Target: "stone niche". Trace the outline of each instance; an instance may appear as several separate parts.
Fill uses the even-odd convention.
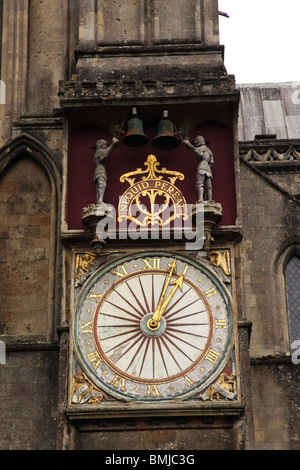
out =
[[[1,314],[1,322],[5,325],[4,332],[8,335],[44,335],[49,328],[50,282],[49,264],[50,260],[51,199],[51,188],[48,179],[40,166],[33,159],[21,154],[5,171],[0,177],[0,204],[1,214],[0,227],[1,249],[1,265],[0,276],[1,290],[0,294]]]

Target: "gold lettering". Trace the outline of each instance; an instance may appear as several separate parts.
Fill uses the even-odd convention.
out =
[[[111,383],[115,388],[120,388],[121,391],[126,391],[125,384],[126,384],[126,380],[122,377],[118,375],[116,375]]]
[[[185,387],[186,389],[190,387],[190,386],[194,384],[194,382],[187,376],[185,376]]]
[[[88,354],[87,356],[90,362],[94,368],[96,370],[102,361],[102,360],[97,350],[96,350],[93,352]]]
[[[177,206],[182,207],[184,203],[183,199],[178,199],[180,200],[176,200],[176,205],[179,205]]]
[[[212,287],[212,288],[205,292],[205,294],[207,297],[208,298],[212,296],[218,292],[216,291],[215,287]]]
[[[145,259],[142,261],[146,264],[145,265],[143,269],[143,270],[148,269],[160,269],[160,258],[155,258],[151,259]]]
[[[190,267],[189,265],[186,265],[184,272],[182,274],[184,277],[186,273]]]
[[[160,392],[158,390],[156,385],[148,385],[147,388],[147,395],[148,397],[161,396]]]
[[[128,273],[124,265],[122,266],[116,270],[111,272],[116,275],[117,275],[117,280],[118,280],[126,275],[128,275]]]
[[[93,321],[90,321],[90,322],[83,324],[85,323],[82,323],[82,327],[81,330],[82,334],[93,333],[92,327]]]
[[[218,328],[222,328],[226,329],[227,327],[227,320],[225,319],[216,319],[215,324],[216,329]]]
[[[220,354],[212,349],[210,349],[206,356],[204,357],[208,360],[214,364],[215,364],[217,360],[220,355]]]
[[[104,294],[96,294],[94,289],[92,289],[91,293],[88,298],[90,299],[91,298],[95,299],[97,303],[98,304],[101,299],[103,295]]]

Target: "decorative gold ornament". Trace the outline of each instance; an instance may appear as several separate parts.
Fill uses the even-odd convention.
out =
[[[210,261],[211,264],[217,267],[220,267],[226,275],[230,275],[231,274],[231,270],[229,252],[230,251],[226,250],[222,253],[218,251],[211,251],[209,255]]]
[[[75,277],[76,281],[78,280],[85,274],[90,270],[91,266],[92,266],[96,263],[97,259],[97,255],[90,253],[81,253],[83,254],[79,254],[76,256],[75,269]]]
[[[91,404],[98,404],[102,401],[103,397],[102,391],[93,384],[84,373],[79,377],[74,374],[73,381],[73,391],[72,404],[82,404],[86,403]]]
[[[212,384],[202,396],[203,399],[213,401],[215,400],[220,401],[221,396],[226,399],[226,401],[235,399],[237,391],[236,388],[236,375],[232,373],[229,377],[226,373],[222,373],[216,382]]]
[[[139,168],[135,171],[124,174],[119,178],[122,183],[127,182],[130,186],[120,198],[118,210],[118,221],[129,220],[133,222],[140,227],[147,227],[155,225],[159,227],[163,227],[168,225],[177,218],[184,220],[188,218],[185,198],[181,192],[175,185],[177,180],[184,180],[185,176],[180,172],[168,170],[166,168],[158,169],[160,164],[154,155],[149,155],[145,164],[146,170]],[[166,175],[168,179],[162,179]],[[139,175],[139,180],[135,181]],[[135,214],[139,212],[139,217]]]

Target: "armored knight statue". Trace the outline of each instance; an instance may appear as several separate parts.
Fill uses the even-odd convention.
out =
[[[110,146],[108,146],[108,142],[100,137],[99,137],[96,144],[96,151],[94,155],[94,182],[96,186],[96,196],[97,204],[99,205],[103,204],[103,198],[107,183],[107,175],[105,167],[103,163],[105,159],[109,156],[114,148],[118,145],[119,141],[118,139],[114,137]]]
[[[213,154],[211,150],[207,147],[204,139],[202,135],[198,135],[195,140],[193,145],[189,142],[188,138],[183,139],[183,143],[195,153],[201,160],[199,166],[198,164],[196,179],[196,185],[198,193],[198,202],[204,202],[204,193],[206,188],[206,196],[208,201],[212,201],[212,167],[214,163]]]

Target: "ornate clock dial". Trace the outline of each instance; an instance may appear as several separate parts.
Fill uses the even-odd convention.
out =
[[[110,395],[132,401],[151,400],[159,401],[172,400],[192,395],[202,390],[214,380],[226,364],[230,350],[232,335],[232,311],[229,296],[226,290],[207,268],[193,260],[179,255],[169,254],[147,253],[123,258],[96,272],[83,289],[79,297],[75,317],[75,342],[78,357],[85,371],[96,384]]]

